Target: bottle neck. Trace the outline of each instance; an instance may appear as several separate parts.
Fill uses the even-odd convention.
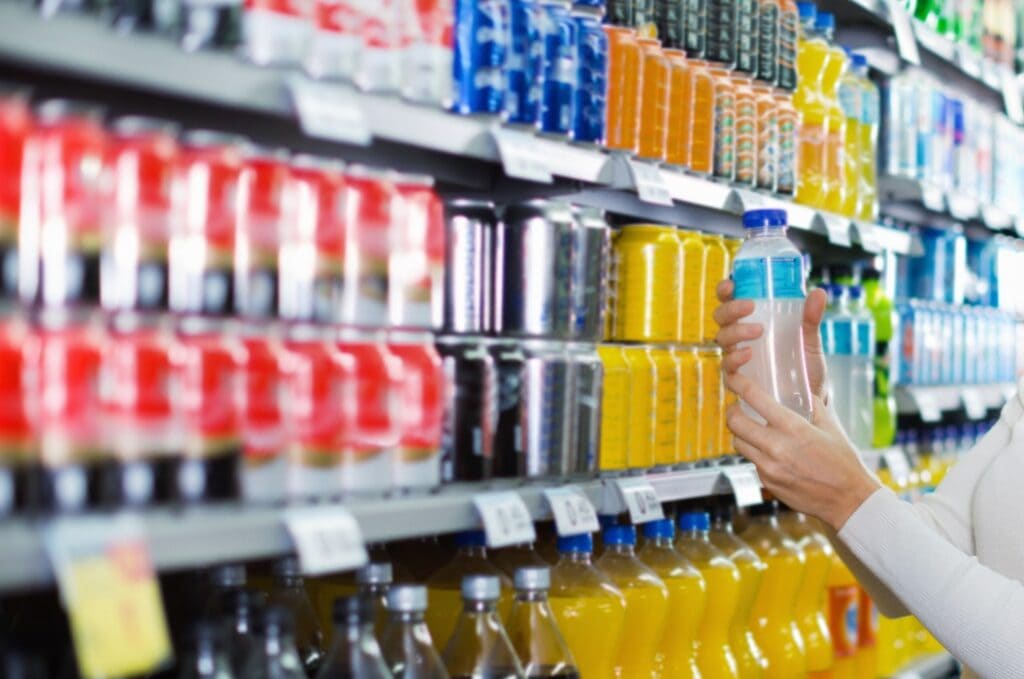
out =
[[[686,535],[690,538],[696,540],[707,542],[709,541],[709,531],[693,528],[686,531]]]
[[[481,614],[492,613],[497,610],[497,601],[495,600],[488,601],[478,600],[466,600],[464,603],[464,612],[468,613]]]
[[[734,528],[732,520],[721,517],[714,519],[713,528],[717,531],[731,534],[734,533]]]
[[[586,565],[590,565],[592,560],[592,552],[569,551],[571,552],[564,552],[562,558],[574,563],[578,563]]]
[[[342,623],[345,638],[351,643],[358,643],[360,639],[373,635],[374,633],[372,621],[352,620]]]
[[[516,600],[522,602],[545,602],[548,598],[548,594],[546,590],[516,590]]]
[[[784,237],[787,232],[787,226],[771,226],[773,227],[761,226],[763,227],[745,228],[745,236],[746,240],[753,240],[774,237]]]
[[[458,555],[464,557],[469,557],[483,559],[487,559],[487,551],[485,546],[465,546],[459,548],[457,552]]]
[[[274,584],[276,588],[281,589],[304,588],[303,580],[301,576],[288,574],[290,575],[277,575],[274,579]]]
[[[651,545],[652,543],[655,547],[664,548],[673,548],[673,542],[672,538],[665,536],[657,536],[651,540]]]
[[[403,624],[410,625],[416,624],[424,622],[425,612],[423,611],[396,611],[391,613],[391,617],[392,621],[398,622]]]
[[[374,599],[386,596],[388,587],[386,584],[376,583],[365,583],[358,586],[360,595],[364,596],[368,596]]]
[[[766,515],[761,515],[752,517],[751,522],[757,524],[770,526],[777,529],[779,526],[778,516],[775,514],[768,514]]]
[[[635,554],[634,545],[625,544],[606,545],[606,552],[613,554],[625,556],[632,556]]]

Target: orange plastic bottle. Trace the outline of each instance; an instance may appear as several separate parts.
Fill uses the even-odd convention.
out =
[[[608,148],[630,152],[635,152],[637,148],[639,123],[638,110],[640,93],[641,49],[635,29],[621,26],[604,25],[604,30],[608,38],[608,57],[606,119],[606,143]]]
[[[736,148],[735,155],[735,181],[741,184],[752,186],[756,185],[757,151],[757,110],[755,94],[753,90],[751,78],[739,73],[733,73],[732,78],[735,89],[736,112],[735,129]]]
[[[665,49],[664,53],[669,63],[667,133],[666,137],[665,160],[668,164],[686,168],[689,163],[689,151],[691,126],[689,121],[691,116],[691,89],[692,79],[690,69],[684,51],[680,49]]]
[[[692,101],[690,130],[690,154],[689,167],[693,172],[704,175],[711,175],[714,169],[716,95],[714,79],[710,71],[708,61],[690,59],[690,63]]]
[[[714,79],[714,153],[713,172],[714,176],[730,181],[736,178],[736,93],[730,71],[725,68],[713,68],[709,69]]]
[[[755,98],[755,130],[756,148],[755,179],[756,187],[770,191],[775,191],[776,187],[779,136],[777,112],[778,106],[771,87],[763,84],[754,84],[752,88]]]
[[[830,631],[833,643],[834,658],[831,679],[856,679],[857,675],[856,659],[859,639],[859,586],[853,575],[837,554],[833,554],[832,563],[828,580],[828,614]]]
[[[639,157],[652,160],[664,160],[666,147],[669,82],[669,62],[662,50],[660,41],[653,38],[641,38],[639,42],[641,50],[640,97],[639,120],[639,135],[637,153]]]

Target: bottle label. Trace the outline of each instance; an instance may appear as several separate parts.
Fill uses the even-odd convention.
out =
[[[738,259],[735,263],[733,274],[736,299],[799,299],[804,298],[803,269],[801,258],[792,256],[777,257]]]
[[[829,624],[833,639],[834,654],[837,659],[849,658],[855,655],[858,647],[858,630],[859,624],[858,603],[858,588],[854,585],[830,587],[829,591]]]

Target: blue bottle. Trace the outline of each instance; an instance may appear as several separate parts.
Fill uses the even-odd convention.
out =
[[[508,48],[505,71],[504,113],[506,121],[512,124],[535,126],[539,123],[543,69],[543,43],[541,39],[541,7],[536,0],[509,0],[509,14],[507,44]]]
[[[541,95],[540,130],[547,134],[568,135],[571,129],[576,75],[576,54],[577,46],[576,25],[571,15],[569,3],[563,0],[541,0],[541,37],[543,44],[543,81]]]
[[[507,0],[455,0],[455,24],[453,54],[453,111],[462,114],[501,114],[504,104],[504,68],[506,64],[509,8]]]
[[[571,135],[576,142],[599,143],[604,141],[608,55],[608,39],[601,25],[601,12],[591,7],[578,4],[574,8],[572,16],[576,26],[577,39],[576,62],[576,74],[572,114]]]

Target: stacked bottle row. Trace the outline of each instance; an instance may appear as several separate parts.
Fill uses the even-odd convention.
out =
[[[1009,0],[968,0],[957,2],[930,0],[907,0],[903,3],[916,20],[974,53],[998,64],[1006,66],[1019,72],[1024,64],[1021,58],[1024,18],[1019,7]]]

